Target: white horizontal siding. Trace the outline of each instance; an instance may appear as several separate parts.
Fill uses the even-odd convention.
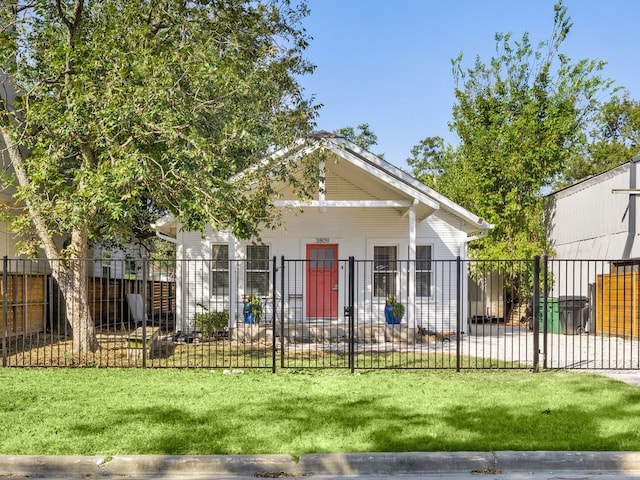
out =
[[[374,245],[397,245],[400,260],[408,259],[409,231],[409,217],[392,208],[328,208],[322,213],[319,208],[310,207],[297,214],[287,213],[282,229],[264,232],[261,236],[263,243],[270,246],[270,256],[275,256],[279,266],[281,255],[290,260],[305,259],[307,244],[325,243],[338,245],[338,257],[344,260],[351,256],[359,260],[372,260]],[[455,264],[449,263],[459,255],[461,242],[467,235],[456,226],[459,221],[454,215],[438,212],[417,225],[417,243],[432,245],[434,263],[433,282],[434,288],[431,297],[418,299],[419,304],[415,311],[415,318],[405,320],[412,324],[438,331],[455,330]],[[197,232],[184,232],[180,234],[183,258],[190,260],[182,265],[179,277],[183,279],[182,295],[178,294],[182,300],[185,321],[183,328],[187,326],[195,312],[194,305],[211,301],[208,297],[210,276],[209,265],[212,243],[228,243],[228,235],[207,229],[204,235]],[[285,298],[282,291],[276,292],[278,304],[285,302],[286,315],[300,320],[304,312],[305,272],[304,263],[287,263]],[[370,291],[361,291],[356,294],[362,300],[358,316],[374,322],[383,321],[384,299],[373,298]],[[345,269],[339,270],[339,317],[342,318],[346,282]],[[241,241],[236,253],[243,258],[246,242]],[[371,272],[365,272],[359,286],[373,278]],[[241,271],[237,280],[242,283]]]

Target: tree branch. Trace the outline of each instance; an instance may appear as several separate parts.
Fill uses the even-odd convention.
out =
[[[64,12],[62,7],[61,0],[56,0],[56,6],[58,14],[61,20],[66,27],[68,32],[67,39],[68,47],[72,50],[74,50],[77,28],[80,22],[85,0],[76,0],[74,6],[72,18],[67,17]],[[71,74],[73,70],[70,52],[67,52],[65,66],[65,83],[68,87],[71,78]]]

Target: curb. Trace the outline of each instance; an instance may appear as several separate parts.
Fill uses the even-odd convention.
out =
[[[626,472],[640,472],[640,452],[555,452],[533,451],[528,452],[516,451],[503,451],[495,453],[497,468],[504,471],[559,471],[563,470],[590,471]]]
[[[590,452],[501,451],[497,452],[426,452],[380,453],[316,454],[302,455],[297,463],[291,455],[139,455],[106,457],[102,456],[48,456],[12,455],[0,456],[0,476],[78,476],[115,477],[135,475],[155,476],[188,475],[215,475],[260,476],[267,474],[286,474],[292,476],[323,475],[367,475],[471,473],[542,472],[574,471],[593,472],[640,472],[640,452]]]
[[[301,456],[298,465],[298,473],[304,475],[383,475],[419,473],[456,473],[478,471],[480,472],[492,468],[494,458],[492,453],[470,452],[407,452],[405,453],[364,453],[342,454],[313,454]]]

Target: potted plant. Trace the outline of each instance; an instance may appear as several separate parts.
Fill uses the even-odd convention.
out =
[[[385,306],[385,317],[387,324],[399,324],[404,316],[405,310],[405,306],[400,302],[396,298],[393,294],[389,294],[386,299]]]
[[[243,314],[245,323],[250,324],[258,323],[261,321],[262,313],[262,306],[259,298],[254,294],[248,295],[250,296],[245,296],[244,301]]]

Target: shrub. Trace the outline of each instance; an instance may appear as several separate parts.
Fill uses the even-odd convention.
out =
[[[194,318],[194,323],[198,331],[199,331],[206,337],[210,337],[216,334],[220,330],[226,329],[228,327],[229,315],[229,310],[215,311],[209,311],[207,307],[199,303],[197,305],[205,311],[195,313]]]

